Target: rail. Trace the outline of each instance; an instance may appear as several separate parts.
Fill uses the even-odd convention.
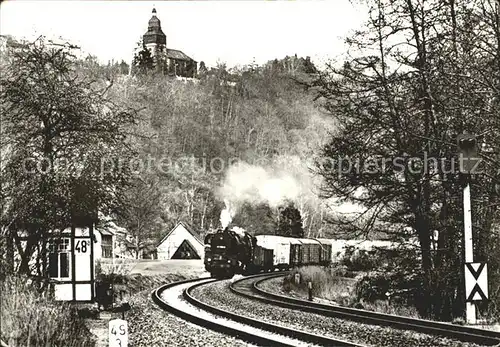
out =
[[[270,333],[288,337],[308,343],[324,346],[339,346],[362,347],[362,345],[337,339],[330,338],[275,324],[268,323],[214,307],[195,298],[192,293],[195,289],[207,284],[211,284],[218,281],[207,278],[202,279],[186,280],[165,285],[153,291],[152,292],[152,298],[155,303],[165,310],[181,318],[196,324],[224,334],[230,335],[245,341],[255,344],[265,346],[295,346],[297,345],[278,341],[275,338],[263,336],[215,322],[214,320],[208,320],[184,311],[180,310],[164,301],[161,296],[164,291],[175,286],[203,280],[209,280],[194,284],[183,291],[183,296],[186,301],[197,308],[238,323],[260,329]]]
[[[493,331],[450,324],[446,323],[387,314],[364,310],[344,307],[336,305],[330,305],[294,298],[287,296],[268,292],[259,288],[259,284],[272,278],[284,276],[287,273],[271,274],[271,275],[252,282],[250,290],[242,290],[236,287],[241,286],[241,282],[252,280],[262,276],[257,275],[244,278],[233,282],[230,286],[231,291],[248,298],[275,305],[296,310],[356,321],[361,323],[387,326],[447,337],[457,339],[461,341],[493,346],[500,344],[500,333]]]

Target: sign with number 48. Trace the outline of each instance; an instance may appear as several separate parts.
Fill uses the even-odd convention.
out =
[[[119,319],[114,319],[109,322],[109,347],[127,347],[128,343],[128,332],[127,321]]]

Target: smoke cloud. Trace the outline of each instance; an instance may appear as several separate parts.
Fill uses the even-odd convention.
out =
[[[223,185],[220,189],[219,193],[224,200],[226,207],[221,213],[221,223],[223,227],[228,226],[239,207],[244,203],[249,203],[253,205],[262,203],[266,203],[272,208],[276,208],[288,201],[295,201],[302,193],[302,188],[297,179],[290,173],[283,170],[279,170],[252,165],[243,162],[239,162],[228,169]]]
[[[227,227],[231,222],[234,214],[231,208],[229,201],[226,199],[224,199],[225,207],[221,212],[220,219],[221,225],[223,229]]]

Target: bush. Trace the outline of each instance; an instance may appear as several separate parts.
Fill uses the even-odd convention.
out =
[[[401,305],[397,303],[393,303],[386,300],[376,300],[372,303],[368,303],[366,302],[362,305],[362,309],[378,312],[384,313],[415,318],[422,318],[415,307],[411,306]]]
[[[374,303],[377,300],[385,300],[390,299],[398,304],[411,305],[415,305],[419,299],[420,291],[419,289],[422,288],[422,277],[417,273],[387,272],[373,271],[361,277],[357,282],[355,291],[357,300],[361,300]]]
[[[129,293],[128,289],[130,277],[130,273],[133,267],[137,264],[137,260],[133,259],[107,259],[103,258],[98,260],[96,266],[96,296],[99,307],[109,311],[113,306],[124,299],[128,299]]]
[[[289,291],[293,289],[306,293],[308,292],[308,282],[312,281],[312,290],[313,296],[335,301],[343,305],[352,305],[353,294],[352,291],[354,280],[346,278],[345,274],[352,276],[352,272],[343,267],[325,268],[317,266],[309,266],[296,269],[283,280],[283,288],[285,291]],[[300,274],[300,283],[296,286],[295,279],[295,274]]]
[[[386,293],[388,293],[391,286],[391,278],[389,274],[384,272],[372,272],[359,279],[356,285],[355,290],[357,300],[364,300],[370,302],[375,302],[375,300],[383,300],[387,299]]]
[[[83,319],[79,317],[75,308],[68,304],[55,302],[38,293],[33,287],[28,279],[9,276],[1,285],[1,320],[2,326],[1,339],[7,342],[9,347],[24,346],[81,347],[95,346],[96,342],[94,337],[86,327]]]
[[[349,270],[349,268],[347,266],[343,265],[340,265],[330,268],[330,275],[332,276],[339,277],[352,278],[356,277],[356,272]]]
[[[379,263],[375,256],[374,257],[374,252],[369,252],[365,250],[360,250],[353,247],[346,247],[346,250],[340,262],[340,264],[346,267],[352,271],[366,271],[373,270]]]

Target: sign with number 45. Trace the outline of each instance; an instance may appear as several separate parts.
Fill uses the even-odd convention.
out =
[[[128,332],[127,321],[119,319],[114,319],[109,322],[109,347],[127,347],[128,343]]]

